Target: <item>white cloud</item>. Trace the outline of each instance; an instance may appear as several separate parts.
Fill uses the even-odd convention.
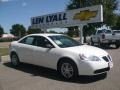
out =
[[[22,5],[24,7],[28,4],[25,2],[23,2]]]
[[[13,0],[0,0],[0,2],[8,2]]]
[[[0,0],[0,3],[5,3],[13,1],[19,1],[17,0]]]

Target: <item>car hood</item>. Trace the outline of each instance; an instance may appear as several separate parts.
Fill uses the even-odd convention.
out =
[[[80,45],[82,46],[77,46],[73,47],[65,48],[65,50],[69,50],[68,51],[80,54],[85,54],[87,56],[92,56],[90,55],[97,56],[105,56],[109,54],[104,50],[96,47],[95,47],[87,45]]]

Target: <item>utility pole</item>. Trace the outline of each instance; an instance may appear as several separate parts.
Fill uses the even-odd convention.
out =
[[[19,29],[19,38],[21,38],[21,31]]]

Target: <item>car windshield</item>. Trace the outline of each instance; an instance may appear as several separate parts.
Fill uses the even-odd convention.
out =
[[[111,30],[103,29],[103,32],[107,34],[111,34],[112,33]]]
[[[82,45],[83,44],[79,44],[81,43],[69,37],[62,35],[56,35],[54,36],[49,36],[58,46],[62,48],[71,47]]]
[[[102,30],[98,30],[97,34],[101,34],[102,32]]]
[[[108,30],[104,29],[102,30],[98,30],[97,34],[106,33],[107,34],[111,34],[112,33],[111,30]]]
[[[107,34],[111,34],[112,33],[111,30],[105,30],[104,32]]]

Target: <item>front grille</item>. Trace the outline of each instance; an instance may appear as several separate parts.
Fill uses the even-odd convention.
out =
[[[108,55],[109,60],[112,61],[111,57]]]
[[[109,66],[108,68],[101,69],[94,71],[94,74],[96,74],[108,71],[110,70]]]
[[[107,62],[109,62],[109,59],[105,56],[103,57],[102,58]]]

